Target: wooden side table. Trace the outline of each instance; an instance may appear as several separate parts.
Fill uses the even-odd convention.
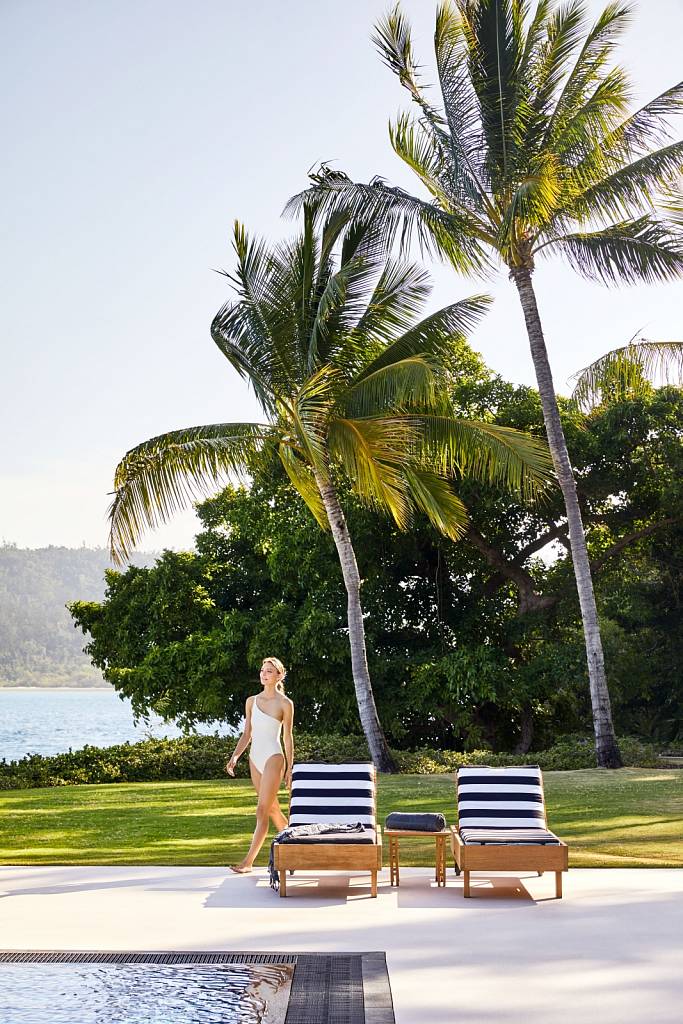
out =
[[[389,839],[390,870],[390,886],[399,886],[399,845],[400,839],[408,837],[432,837],[435,841],[435,879],[437,886],[446,886],[446,840],[450,833],[447,828],[437,832],[429,831],[399,830],[385,829],[383,835]]]

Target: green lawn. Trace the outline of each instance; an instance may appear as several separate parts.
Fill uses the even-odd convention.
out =
[[[163,864],[222,865],[240,859],[247,847],[254,821],[255,796],[249,782],[241,780],[120,784],[0,792],[0,864]],[[571,866],[612,867],[683,867],[683,774],[676,770],[623,769],[618,771],[547,772],[544,776],[550,826],[569,843]],[[379,819],[382,823],[389,810],[441,810],[454,821],[454,784],[451,776],[401,776],[381,777],[379,792]],[[417,840],[401,848],[402,863],[409,865],[433,864],[433,842]],[[268,847],[266,843],[258,863],[266,863]]]

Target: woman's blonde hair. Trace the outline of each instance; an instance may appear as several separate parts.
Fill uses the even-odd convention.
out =
[[[271,664],[275,668],[279,675],[279,678],[275,688],[284,694],[284,680],[286,676],[286,670],[282,662],[278,658],[269,656],[263,659],[263,665],[267,662]]]

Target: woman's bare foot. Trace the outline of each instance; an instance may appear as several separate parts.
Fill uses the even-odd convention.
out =
[[[228,865],[229,869],[233,872],[239,874],[246,874],[251,873],[253,867],[238,864],[236,865]]]

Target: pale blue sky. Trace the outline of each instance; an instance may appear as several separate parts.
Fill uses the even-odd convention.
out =
[[[236,216],[252,231],[276,237],[292,228],[279,218],[285,200],[306,185],[306,170],[321,159],[333,160],[359,180],[378,172],[404,187],[416,186],[388,146],[386,123],[405,102],[395,78],[382,66],[369,41],[372,23],[387,7],[378,0],[251,0],[134,0],[5,0],[0,9],[2,168],[2,378],[0,488],[0,538],[24,546],[105,544],[106,513],[114,466],[126,448],[167,429],[214,421],[259,418],[253,399],[209,339],[209,321],[227,296],[226,282],[211,269],[230,265],[229,234]],[[586,285],[558,262],[538,269],[537,284],[558,390],[572,372],[642,328],[649,337],[681,337],[681,285],[612,290]],[[642,0],[621,52],[642,102],[682,78],[683,5],[677,0]],[[516,382],[534,383],[516,295],[503,274],[489,288],[497,303],[473,341],[491,366]],[[191,512],[141,541],[141,547],[190,546],[196,521]],[[429,62],[434,4],[428,0],[404,0],[413,21],[418,52]],[[481,290],[481,285],[436,267],[433,306]],[[590,0],[588,8],[596,15],[604,3]]]

